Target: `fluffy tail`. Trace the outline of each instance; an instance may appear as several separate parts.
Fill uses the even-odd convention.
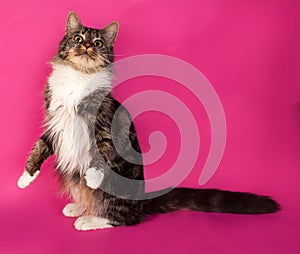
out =
[[[208,212],[230,213],[243,214],[258,214],[273,213],[280,210],[280,205],[275,201],[269,197],[265,196],[261,196],[249,193],[225,191],[214,189],[199,189],[175,188],[166,194],[149,200],[144,200],[144,210],[145,214],[154,215],[152,214],[166,213],[179,210],[188,210]]]

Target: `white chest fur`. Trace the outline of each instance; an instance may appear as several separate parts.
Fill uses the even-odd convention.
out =
[[[54,150],[57,155],[58,166],[62,172],[73,174],[74,170],[79,170],[82,174],[88,169],[91,158],[89,153],[90,147],[90,142],[88,128],[84,121],[76,112],[76,106],[80,103],[81,99],[97,89],[101,87],[111,87],[111,76],[110,72],[104,70],[96,74],[85,74],[75,70],[71,66],[57,65],[53,65],[53,71],[49,79],[49,86],[51,93],[51,102],[48,110],[49,118],[47,125],[47,129],[53,139],[54,146]]]

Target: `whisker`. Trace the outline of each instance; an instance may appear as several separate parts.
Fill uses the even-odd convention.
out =
[[[109,64],[114,64],[112,62],[100,55],[100,58],[103,60],[105,60],[103,61]]]
[[[103,55],[114,56],[129,56],[133,54],[114,54],[102,53]]]

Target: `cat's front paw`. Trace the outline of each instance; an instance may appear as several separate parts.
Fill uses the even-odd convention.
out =
[[[86,180],[87,186],[93,189],[95,189],[99,188],[103,180],[104,176],[103,172],[92,167],[93,168],[90,168],[86,171],[85,176],[84,176]]]
[[[82,117],[86,118],[91,121],[95,121],[97,114],[98,110],[99,112],[99,107],[98,105],[94,105],[90,100],[86,101],[86,99],[83,99],[80,104],[75,107],[75,110],[78,115]]]
[[[35,172],[33,176],[32,176],[25,170],[19,179],[17,185],[18,183],[18,187],[22,189],[25,188],[30,185],[31,181],[32,182],[36,179],[40,172],[39,170]]]

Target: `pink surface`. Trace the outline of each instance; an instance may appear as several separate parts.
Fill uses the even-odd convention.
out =
[[[300,219],[299,122],[296,104],[300,99],[299,45],[300,41],[299,1],[262,1],[258,0],[238,1],[209,0],[205,1],[141,1],[131,0],[125,1],[97,0],[71,2],[67,1],[20,1],[12,0],[1,3],[0,14],[1,40],[0,44],[1,66],[0,84],[1,94],[0,106],[2,123],[0,128],[1,152],[0,254],[19,253],[218,253],[300,253]],[[132,55],[153,53],[173,56],[188,62],[197,68],[210,80],[222,101],[227,121],[227,144],[223,159],[215,175],[204,187],[246,191],[274,196],[282,205],[283,209],[279,214],[251,216],[181,212],[153,217],[143,224],[131,227],[124,227],[92,232],[76,232],[72,225],[74,220],[64,218],[61,211],[67,200],[61,199],[57,193],[58,186],[53,176],[52,161],[46,163],[37,181],[26,190],[19,190],[15,183],[22,172],[29,151],[41,132],[43,114],[41,93],[51,68],[46,64],[56,52],[57,44],[63,35],[66,16],[69,10],[77,11],[85,25],[100,27],[113,20],[120,21],[120,32],[115,48],[118,59]],[[188,91],[175,82],[157,77],[142,77],[125,82],[116,90],[116,96],[122,101],[137,92],[152,89],[172,93],[183,101],[192,112],[199,126],[201,141],[201,154],[192,172],[180,186],[199,188],[198,180],[209,150],[210,138],[210,126],[203,107]],[[179,133],[171,119],[159,113],[147,112],[135,119],[143,152],[149,149],[148,137],[155,129],[164,132],[168,141],[166,153],[159,161],[146,167],[146,178],[158,176],[170,168],[176,157],[180,146]]]

